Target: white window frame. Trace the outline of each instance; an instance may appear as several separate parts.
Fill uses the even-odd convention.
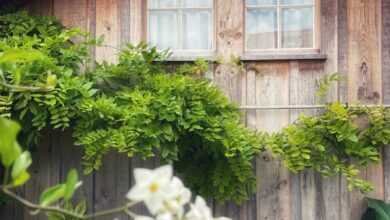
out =
[[[313,4],[304,4],[286,5],[280,4],[281,0],[277,0],[277,5],[259,5],[247,6],[247,0],[244,0],[244,4],[245,15],[244,19],[245,21],[244,28],[245,36],[244,40],[245,50],[248,53],[260,54],[258,53],[267,54],[307,54],[320,53],[320,6],[321,0],[313,0]],[[282,31],[281,10],[284,8],[307,8],[309,7],[313,7],[313,47],[307,48],[281,48],[282,40]],[[248,9],[263,9],[266,8],[276,8],[277,12],[277,48],[259,49],[253,49],[248,47],[247,21],[248,13]]]
[[[149,44],[150,42],[150,19],[149,21],[151,11],[165,11],[163,10],[177,11],[178,15],[178,39],[180,47],[182,48],[183,42],[183,36],[182,38],[183,30],[183,11],[186,10],[206,10],[204,9],[210,10],[211,14],[211,23],[209,32],[211,41],[211,49],[173,49],[169,48],[172,53],[173,59],[184,60],[188,58],[194,57],[198,57],[213,56],[216,50],[216,23],[215,25],[216,16],[215,9],[216,5],[216,1],[212,0],[212,7],[187,7],[189,8],[182,7],[182,0],[178,0],[180,7],[149,8],[149,4],[150,0],[146,0],[146,39]]]

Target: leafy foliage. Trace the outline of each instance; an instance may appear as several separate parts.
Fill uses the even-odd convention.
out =
[[[367,166],[368,164],[380,161],[380,148],[390,142],[390,111],[380,107],[376,108],[346,107],[339,103],[333,103],[326,108],[325,112],[318,116],[301,116],[298,121],[270,137],[268,146],[274,153],[282,158],[286,166],[291,170],[297,172],[307,169],[312,169],[320,173],[325,176],[332,176],[340,173],[345,176],[349,184],[349,189],[357,188],[364,192],[372,191],[372,186],[358,177],[359,172],[358,168]]]
[[[76,29],[64,29],[55,19],[48,17],[33,17],[24,12],[0,16],[0,116],[11,116],[25,125],[23,142],[27,147],[38,143],[39,131],[46,127],[63,128],[69,127],[80,99],[92,96],[94,92],[91,88],[92,84],[87,82],[84,77],[79,75],[81,65],[88,63],[89,45],[97,43],[93,40],[89,39],[88,35]],[[78,43],[72,42],[77,38]]]
[[[159,156],[166,162],[175,163],[178,171],[183,173],[188,185],[205,195],[212,196],[220,200],[244,201],[255,189],[255,179],[252,168],[252,159],[261,149],[261,137],[239,124],[240,112],[217,88],[205,80],[192,78],[186,75],[199,74],[207,69],[207,62],[199,60],[193,66],[188,64],[178,68],[177,72],[168,72],[161,61],[170,55],[168,51],[160,52],[143,44],[135,46],[130,45],[120,53],[118,64],[100,63],[92,70],[86,69],[87,74],[80,74],[88,61],[88,46],[97,42],[89,39],[87,35],[75,29],[67,30],[51,18],[43,17],[31,17],[24,13],[0,16],[0,22],[5,33],[0,36],[0,64],[1,76],[0,93],[3,97],[3,114],[18,120],[25,125],[25,135],[21,139],[31,146],[38,141],[37,136],[44,128],[64,129],[74,125],[74,136],[78,144],[83,145],[85,170],[88,174],[102,165],[102,159],[108,151],[115,151],[126,154],[130,157],[138,155],[144,158]],[[43,200],[50,203],[65,197],[65,187],[59,184],[43,195],[51,195]]]
[[[368,206],[368,208],[364,214],[361,220],[386,220],[390,219],[390,205],[386,203],[383,201],[375,199],[367,198]]]
[[[142,82],[131,89],[127,87],[120,87],[109,97],[104,93],[100,93],[95,99],[85,100],[80,107],[80,116],[74,134],[78,143],[83,146],[85,150],[84,159],[87,173],[101,166],[101,160],[105,153],[111,150],[126,153],[130,156],[137,154],[147,158],[155,155],[156,150],[165,162],[174,162],[178,171],[183,173],[185,178],[190,186],[203,194],[212,196],[221,200],[229,199],[239,202],[247,198],[250,192],[255,191],[255,179],[253,174],[251,161],[260,150],[260,137],[240,125],[238,109],[230,103],[221,91],[205,80],[192,78],[176,74],[165,74],[160,67],[158,74],[153,69],[155,65],[143,66]],[[111,66],[111,70],[106,65],[95,71],[99,72],[114,73],[107,77],[113,82],[125,82],[128,78],[134,79],[138,77],[139,71],[132,71],[133,66],[128,60],[134,61],[134,55],[140,49],[131,47],[120,54],[119,64]],[[126,57],[132,55],[132,59]]]
[[[120,53],[118,63],[112,64],[105,62],[96,65],[95,69],[89,69],[89,46],[100,43],[76,29],[65,29],[52,18],[28,16],[25,12],[0,16],[0,115],[13,118],[24,124],[21,140],[30,146],[37,143],[40,131],[44,129],[63,129],[73,126],[76,142],[84,148],[83,158],[86,174],[99,169],[106,153],[113,151],[126,154],[130,157],[136,155],[146,158],[157,156],[168,162],[173,163],[190,187],[204,195],[224,200],[244,201],[255,189],[255,179],[252,168],[252,159],[266,147],[283,160],[287,167],[295,173],[310,168],[328,177],[340,173],[347,178],[350,189],[357,188],[364,192],[372,189],[370,184],[358,178],[359,168],[380,160],[380,147],[388,144],[390,135],[389,110],[382,108],[347,107],[337,103],[330,104],[320,116],[301,116],[296,123],[275,134],[269,135],[256,133],[245,128],[239,122],[240,115],[237,107],[231,104],[220,90],[205,80],[189,77],[207,71],[207,62],[199,59],[194,65],[186,64],[173,71],[168,71],[162,61],[170,55],[168,51],[160,52],[143,44],[135,46],[130,45]],[[20,148],[4,147],[2,159],[4,164],[11,165],[23,155],[15,169],[15,185],[21,184],[30,177],[22,170],[29,165],[28,155],[21,152]],[[323,96],[333,81],[339,80],[338,74],[333,74],[320,82],[319,96]],[[73,193],[61,185],[53,189],[55,202]],[[232,58],[235,67],[240,61]],[[73,176],[69,181],[75,183]]]

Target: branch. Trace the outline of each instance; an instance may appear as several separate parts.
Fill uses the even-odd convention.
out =
[[[38,205],[31,202],[17,195],[13,192],[9,190],[6,188],[2,188],[0,189],[4,192],[3,193],[12,198],[21,204],[30,209],[35,210],[40,210],[48,212],[53,212],[62,214],[66,216],[75,218],[81,220],[87,220],[99,217],[112,215],[117,213],[121,213],[123,212],[133,218],[137,215],[136,214],[128,210],[130,208],[136,204],[136,202],[131,202],[123,206],[116,208],[90,214],[86,215],[82,215],[66,210],[57,207],[45,206]]]
[[[16,92],[48,92],[54,90],[49,88],[43,87],[37,87],[25,86],[11,85],[4,82],[0,82],[0,86],[2,86]]]

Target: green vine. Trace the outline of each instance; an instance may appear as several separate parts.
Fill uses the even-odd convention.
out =
[[[168,71],[162,62],[170,52],[160,52],[143,44],[136,46],[130,45],[120,52],[118,64],[100,63],[93,69],[87,69],[84,75],[81,66],[86,66],[89,59],[88,54],[89,46],[98,42],[89,39],[88,35],[75,29],[66,29],[50,18],[29,16],[25,13],[0,16],[0,23],[7,34],[0,36],[0,66],[3,82],[0,86],[0,95],[10,98],[3,102],[4,114],[9,114],[24,125],[23,145],[33,146],[39,143],[39,133],[45,129],[64,129],[74,126],[74,134],[77,144],[82,145],[84,151],[83,162],[86,174],[99,169],[106,152],[113,151],[127,154],[130,158],[137,154],[145,159],[156,155],[166,162],[173,162],[189,186],[204,195],[211,196],[220,200],[233,200],[240,203],[256,190],[256,182],[251,161],[261,150],[261,136],[239,124],[240,114],[238,108],[229,102],[220,90],[206,80],[193,78],[187,75],[199,74],[206,69],[206,61],[199,60],[193,65],[184,65],[175,72]],[[29,90],[15,89],[28,87]]]
[[[168,51],[160,52],[143,44],[135,46],[129,45],[120,52],[118,64],[102,62],[92,69],[88,67],[91,60],[89,56],[90,46],[101,43],[76,29],[66,29],[52,18],[28,16],[25,12],[0,16],[0,115],[15,119],[24,125],[21,140],[24,146],[33,146],[39,144],[39,136],[42,130],[74,128],[73,136],[84,149],[83,162],[86,174],[99,169],[107,152],[112,151],[126,154],[130,157],[137,155],[146,158],[156,156],[167,162],[172,162],[190,187],[203,195],[211,196],[219,200],[232,200],[240,202],[246,199],[255,191],[256,179],[253,172],[252,161],[257,154],[268,149],[281,159],[290,170],[296,172],[311,169],[325,176],[340,174],[347,178],[350,189],[357,188],[364,192],[372,190],[372,186],[359,177],[359,168],[380,161],[380,148],[390,142],[389,110],[380,107],[368,108],[361,106],[348,107],[338,103],[331,103],[319,116],[302,116],[293,124],[274,134],[259,134],[240,125],[240,114],[238,108],[229,102],[220,90],[206,80],[189,76],[200,74],[208,69],[207,62],[201,59],[193,65],[186,64],[171,72],[163,62],[169,55]],[[319,94],[323,95],[332,82],[339,79],[335,74],[323,81]]]

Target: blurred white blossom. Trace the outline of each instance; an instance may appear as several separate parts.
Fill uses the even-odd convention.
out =
[[[213,218],[211,210],[207,205],[203,197],[197,196],[194,204],[190,203],[191,199],[191,193],[189,189],[185,187],[181,180],[177,177],[173,177],[173,170],[172,166],[168,165],[153,170],[145,169],[135,169],[134,173],[136,185],[129,191],[126,197],[133,202],[143,202],[155,218],[147,216],[135,216],[134,220],[232,220],[225,217]],[[189,211],[185,214],[186,209],[189,205]]]
[[[137,216],[133,219],[136,220],[154,220],[154,219],[148,216]]]
[[[166,197],[172,197],[172,192],[169,192],[169,186],[171,182],[173,171],[171,166],[167,165],[161,167],[154,170],[142,169],[135,169],[134,173],[136,185],[128,192],[127,197],[130,200],[138,202],[144,202],[147,207],[152,214],[156,214],[159,210],[163,209],[163,203]]]
[[[210,208],[207,205],[205,201],[202,197],[198,196],[197,195],[195,202],[195,203],[190,205],[190,210],[186,215],[186,220],[213,220],[213,219]]]

